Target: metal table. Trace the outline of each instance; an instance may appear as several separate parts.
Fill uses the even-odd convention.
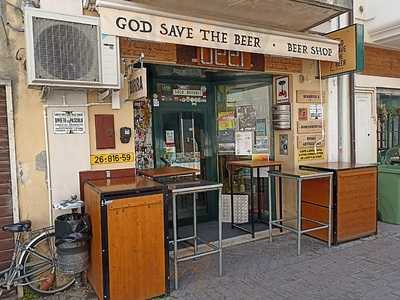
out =
[[[175,288],[178,289],[178,263],[181,262],[194,259],[213,254],[219,254],[219,275],[222,276],[222,199],[221,194],[223,185],[213,182],[198,179],[191,182],[187,182],[168,184],[167,186],[172,199],[173,219],[173,239],[171,242],[173,245],[173,253]],[[219,210],[218,217],[218,224],[219,236],[217,246],[206,242],[200,239],[197,233],[197,219],[196,198],[196,194],[212,191],[216,191],[217,189],[219,193],[218,200],[218,206]],[[178,238],[177,225],[177,209],[176,200],[178,195],[193,194],[193,215],[194,233],[192,237]],[[182,257],[178,257],[178,243],[188,241],[193,241],[193,253],[194,254]],[[198,253],[198,241],[205,243],[210,249],[210,250]]]
[[[278,168],[278,171],[281,171],[282,162],[278,161],[262,160],[257,161],[249,160],[244,160],[240,161],[230,161],[227,163],[229,167],[230,184],[231,198],[231,220],[232,228],[236,228],[252,235],[253,239],[255,236],[255,230],[254,207],[253,182],[253,169],[257,169],[257,190],[258,212],[258,220],[262,219],[261,218],[261,214],[260,179],[260,168]],[[251,170],[250,183],[251,188],[250,195],[250,219],[251,231],[241,226],[234,223],[234,214],[233,207],[234,207],[233,200],[234,196],[233,189],[233,170],[240,168],[247,168]],[[281,219],[282,214],[281,191],[282,191],[281,184],[281,180],[279,180],[279,202],[280,200],[279,213]],[[272,183],[269,180],[269,190],[271,190]]]
[[[269,238],[272,242],[272,226],[278,227],[297,233],[297,254],[301,255],[301,235],[310,232],[323,229],[328,229],[328,247],[331,247],[332,214],[332,209],[333,172],[317,172],[297,169],[295,170],[288,170],[279,172],[277,171],[269,171],[269,184],[271,184],[273,178],[284,178],[291,179],[296,181],[296,218],[285,219],[281,215],[280,219],[272,220],[271,203],[271,188],[269,192]],[[307,180],[317,179],[329,177],[329,180],[328,224],[311,219],[302,217],[302,181]],[[315,227],[303,229],[302,224],[303,219],[311,223],[315,224]],[[286,225],[285,223],[289,223],[295,221],[295,226]]]

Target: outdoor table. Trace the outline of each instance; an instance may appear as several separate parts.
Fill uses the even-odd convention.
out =
[[[269,171],[269,184],[271,184],[273,178],[284,178],[294,180],[296,183],[296,216],[293,218],[288,218],[286,219],[281,216],[278,220],[272,220],[271,201],[271,188],[269,191],[269,238],[272,242],[272,226],[278,227],[297,233],[297,254],[300,255],[301,251],[301,235],[310,232],[323,229],[328,229],[328,247],[331,247],[332,214],[331,208],[332,206],[333,176],[333,172],[319,172],[295,169],[297,170],[273,171]],[[307,180],[317,179],[329,177],[329,191],[328,214],[328,224],[308,218],[302,217],[302,181]],[[302,224],[303,220],[307,221],[316,225],[311,228],[303,229]],[[294,226],[289,225],[295,221]]]
[[[171,241],[173,245],[174,276],[175,284],[175,288],[178,289],[178,263],[202,257],[208,255],[219,253],[219,275],[222,276],[222,199],[221,194],[223,185],[213,182],[198,179],[191,182],[185,182],[168,184],[167,187],[172,198],[173,220],[173,240]],[[210,242],[206,242],[199,238],[197,231],[197,223],[196,194],[212,191],[218,191],[219,192],[218,199],[218,206],[219,210],[218,217],[218,226],[219,236],[217,245],[215,245]],[[178,195],[186,195],[189,194],[193,194],[193,215],[194,233],[192,237],[178,238],[177,227],[177,207],[176,200]],[[194,241],[193,247],[194,251],[192,255],[182,257],[178,257],[178,242]],[[205,243],[210,249],[199,253],[198,250],[198,241]]]
[[[231,198],[231,220],[232,228],[236,228],[253,235],[252,236],[254,239],[255,235],[254,204],[253,185],[253,170],[256,169],[257,175],[257,190],[258,212],[258,220],[261,220],[261,212],[260,179],[260,168],[278,168],[278,171],[281,171],[282,162],[278,161],[262,160],[244,160],[240,161],[230,161],[227,163],[229,167],[230,184]],[[234,223],[234,206],[233,201],[234,196],[233,189],[233,170],[239,168],[247,168],[251,170],[250,181],[251,190],[250,193],[250,217],[251,231],[239,225]],[[279,199],[280,203],[279,208],[279,214],[281,218],[282,213],[281,192],[282,191],[281,184],[281,180],[279,180]],[[272,185],[269,180],[269,190],[271,190]]]

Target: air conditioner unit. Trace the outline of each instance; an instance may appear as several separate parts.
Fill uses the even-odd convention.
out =
[[[119,42],[116,36],[100,34],[99,17],[64,15],[33,8],[25,8],[25,25],[27,60],[27,74],[29,86],[49,86],[120,89],[120,75]]]

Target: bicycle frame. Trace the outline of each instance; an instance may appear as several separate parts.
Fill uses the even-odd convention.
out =
[[[16,286],[24,286],[35,282],[37,281],[25,281],[23,280],[33,275],[37,275],[45,272],[51,269],[55,264],[55,259],[54,254],[51,260],[39,253],[33,250],[32,246],[36,241],[44,236],[45,236],[55,228],[50,227],[43,230],[44,231],[35,237],[27,241],[29,242],[21,242],[21,233],[16,233],[15,246],[10,266],[6,269],[0,272],[0,287],[8,290]],[[23,268],[23,259],[28,253],[41,259],[48,262],[41,262],[30,265],[37,267],[43,264],[43,267],[27,273],[21,275],[21,271]],[[48,266],[49,261],[52,265]]]

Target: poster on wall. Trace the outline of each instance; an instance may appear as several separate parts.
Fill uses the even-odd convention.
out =
[[[53,129],[55,134],[81,134],[85,133],[85,112],[64,111],[59,112],[53,112],[53,124],[54,128]]]
[[[279,77],[275,79],[276,100],[276,104],[286,104],[290,102],[289,99],[289,77],[285,76],[287,77]]]
[[[254,137],[254,133],[251,131],[237,131],[235,134],[235,154],[238,155],[244,155],[249,156],[247,155],[252,155],[253,151]]]
[[[267,136],[256,136],[256,141],[254,147],[253,153],[256,154],[269,154],[269,140]]]
[[[302,149],[298,151],[298,160],[301,161],[321,160],[325,159],[325,155],[324,148],[320,147],[316,148],[314,148]]]
[[[253,105],[247,105],[245,106],[238,106],[236,107],[237,127],[239,131],[255,131],[256,129],[256,111]]]
[[[226,112],[219,112],[218,115],[218,130],[221,131],[229,129],[234,129],[235,127],[235,112],[233,111],[230,111]]]
[[[266,119],[257,119],[256,122],[256,135],[259,136],[266,136],[267,134],[267,132]]]
[[[222,130],[218,131],[217,141],[218,143],[218,151],[221,152],[235,152],[235,130],[233,129],[224,129],[226,130]]]
[[[280,155],[288,155],[288,134],[280,134],[279,137],[279,143]]]

